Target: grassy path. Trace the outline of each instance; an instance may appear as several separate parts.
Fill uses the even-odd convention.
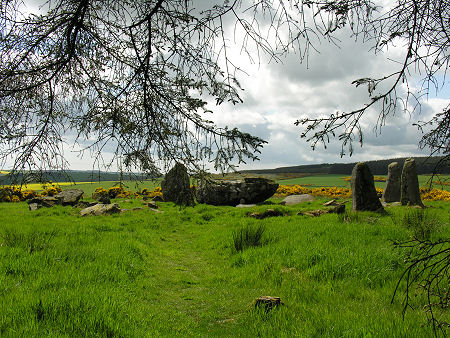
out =
[[[296,336],[306,337],[339,336],[393,336],[425,336],[431,331],[424,326],[423,298],[419,293],[414,308],[402,321],[400,300],[390,304],[393,288],[403,269],[403,254],[392,247],[390,239],[406,239],[414,231],[392,222],[409,209],[395,208],[384,216],[371,213],[347,214],[347,218],[331,215],[312,218],[296,215],[297,211],[321,208],[322,199],[297,206],[263,205],[248,209],[199,205],[193,208],[181,209],[169,203],[160,203],[160,213],[144,209],[111,216],[79,217],[76,209],[61,206],[29,213],[25,203],[0,203],[0,291],[0,336],[99,336],[150,337],[199,336],[203,337]],[[266,245],[233,254],[231,247],[234,230],[264,225]],[[432,236],[449,236],[448,203],[435,202],[431,211],[437,226]],[[286,305],[270,313],[247,310],[252,300],[263,295],[280,296]],[[287,216],[258,220],[245,216],[248,211],[260,211],[276,207]],[[142,205],[139,200],[118,201],[122,207],[131,209]]]

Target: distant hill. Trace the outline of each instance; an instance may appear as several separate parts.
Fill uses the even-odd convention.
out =
[[[247,170],[242,171],[242,173],[265,174],[294,173],[317,174],[337,174],[350,175],[357,162],[353,162],[351,163],[335,163],[331,164],[327,163],[322,164],[304,165],[277,168],[273,169]],[[417,171],[418,174],[430,174],[434,172],[437,164],[440,160],[444,158],[442,155],[438,157],[413,157],[416,161]],[[367,161],[373,175],[387,175],[387,168],[390,163],[397,161],[402,168],[404,162],[407,157],[403,158],[397,158],[381,160]],[[450,165],[439,167],[438,174],[450,174]]]
[[[111,181],[120,181],[121,175],[119,172],[86,171],[69,170],[64,173],[56,171],[48,171],[38,174],[40,175],[35,174],[36,177],[30,176],[33,178],[27,183],[32,183],[42,181],[66,182],[71,180],[75,182],[88,182]],[[143,180],[152,178],[153,177],[148,177],[142,174],[123,174],[122,180]],[[0,172],[0,185],[4,185],[11,184],[12,178],[5,172]],[[21,176],[17,176],[17,180],[20,181]]]

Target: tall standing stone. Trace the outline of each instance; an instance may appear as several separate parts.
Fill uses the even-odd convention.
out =
[[[418,179],[416,167],[415,160],[410,158],[405,160],[401,176],[401,201],[400,199],[402,205],[414,205],[424,207],[420,195]]]
[[[356,164],[352,172],[351,180],[352,198],[352,210],[357,211],[375,211],[382,210],[383,208],[379,199],[375,188],[374,179],[369,167],[366,163],[362,162]]]
[[[398,162],[393,162],[388,165],[388,174],[386,182],[386,186],[383,195],[383,200],[388,203],[395,202],[399,202],[401,197],[401,171]]]
[[[165,177],[161,183],[161,187],[164,201],[170,201],[175,203],[178,205],[192,206],[195,205],[194,194],[190,187],[190,180],[187,171],[186,167],[182,164],[176,163],[174,167],[165,175]]]

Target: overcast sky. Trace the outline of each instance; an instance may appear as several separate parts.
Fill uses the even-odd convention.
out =
[[[404,51],[401,43],[387,52],[376,55],[369,51],[371,45],[357,42],[345,31],[338,34],[341,40],[340,48],[323,41],[316,45],[320,52],[310,51],[308,64],[299,62],[299,54],[290,54],[279,63],[267,63],[267,59],[262,59],[260,64],[252,64],[247,56],[240,54],[239,46],[228,51],[228,56],[248,73],[239,75],[240,83],[244,89],[242,96],[244,103],[237,105],[225,103],[219,106],[209,103],[209,108],[215,112],[212,116],[204,116],[222,126],[235,127],[260,137],[267,141],[260,155],[260,161],[241,165],[239,169],[267,168],[318,163],[349,162],[409,156],[425,156],[429,153],[419,150],[418,145],[421,135],[412,124],[420,120],[428,120],[434,113],[439,112],[450,102],[450,91],[448,87],[436,95],[423,102],[421,113],[412,115],[399,113],[390,118],[379,134],[374,132],[373,128],[377,117],[377,112],[373,110],[363,119],[364,144],[362,148],[355,143],[353,156],[340,157],[341,145],[337,139],[332,140],[326,148],[319,146],[313,151],[308,143],[300,137],[302,129],[294,125],[295,120],[306,116],[311,117],[361,108],[369,99],[366,87],[356,87],[350,83],[357,78],[387,75],[398,66],[387,58],[399,59]],[[83,159],[76,158],[68,148],[66,154],[71,163],[71,169],[91,169],[88,153]],[[233,44],[233,26],[229,25],[229,47]],[[204,4],[212,4],[207,0]]]
[[[238,105],[225,104],[214,108],[216,112],[212,119],[222,125],[234,126],[263,138],[268,142],[262,151],[259,162],[253,162],[240,166],[241,169],[265,168],[318,163],[349,162],[411,156],[428,156],[428,152],[419,150],[418,145],[421,135],[413,124],[419,120],[428,120],[434,113],[442,111],[450,102],[450,91],[448,87],[438,93],[432,93],[428,99],[423,101],[421,111],[411,115],[400,112],[390,118],[379,134],[373,130],[379,111],[371,110],[363,120],[364,144],[362,148],[355,142],[353,156],[340,157],[341,145],[338,139],[331,140],[327,147],[319,146],[313,151],[305,139],[300,138],[303,129],[294,125],[295,121],[302,117],[312,117],[361,108],[365,103],[370,102],[366,86],[356,87],[351,84],[353,80],[366,77],[381,77],[399,69],[398,65],[388,59],[400,60],[405,50],[400,42],[384,53],[375,55],[370,49],[372,45],[356,41],[348,32],[344,31],[339,34],[341,41],[339,48],[324,41],[316,45],[320,52],[310,52],[308,65],[300,64],[298,55],[290,54],[280,63],[262,63],[258,65],[252,64],[237,51],[232,55],[238,60],[248,74],[240,77],[240,81],[245,90],[242,97],[245,103]],[[410,80],[411,85],[420,78]]]

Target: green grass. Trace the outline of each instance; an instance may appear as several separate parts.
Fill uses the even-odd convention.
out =
[[[384,216],[372,213],[348,214],[344,217],[332,214],[314,218],[296,215],[299,210],[318,209],[325,200],[321,199],[298,206],[273,206],[277,199],[249,209],[201,205],[191,208],[180,208],[170,203],[159,203],[161,214],[147,209],[109,216],[79,217],[77,208],[57,207],[30,212],[25,203],[0,203],[1,218],[0,231],[0,336],[101,336],[147,337],[164,336],[243,336],[311,337],[336,336],[352,337],[373,336],[386,337],[429,336],[431,332],[422,309],[425,299],[420,293],[414,300],[415,309],[407,312],[403,321],[401,299],[390,302],[395,285],[404,268],[404,253],[394,248],[390,240],[409,238],[414,232],[414,228],[392,221],[400,219],[409,208],[394,207]],[[264,226],[264,244],[237,251],[233,247],[233,235],[244,229],[256,229]],[[268,313],[249,310],[249,304],[261,295],[279,296],[286,305]],[[433,210],[442,225],[429,236],[449,236],[449,203],[433,202]],[[288,215],[260,220],[245,216],[249,212],[260,212],[274,207]],[[118,201],[123,209],[141,206],[140,200]]]

